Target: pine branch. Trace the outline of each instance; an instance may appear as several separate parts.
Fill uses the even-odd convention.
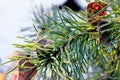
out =
[[[117,4],[114,0],[111,4],[110,0],[104,0],[104,2],[98,2],[100,1],[88,3],[90,4],[88,5],[99,4],[102,6],[98,5],[97,12],[95,9],[91,14],[91,8],[96,9],[97,8],[93,6],[93,8],[88,6],[87,9],[88,12],[81,11],[79,12],[75,12],[71,10],[68,8],[65,9],[65,12],[63,12],[54,7],[52,11],[50,12],[45,12],[42,8],[41,11],[34,11],[34,14],[33,14],[35,18],[33,20],[35,23],[33,27],[35,28],[35,34],[37,34],[34,38],[35,42],[22,37],[19,37],[22,39],[27,43],[23,44],[14,44],[16,47],[22,49],[22,51],[17,51],[26,55],[32,54],[29,52],[33,52],[31,57],[30,62],[34,64],[37,69],[38,75],[38,80],[41,76],[44,80],[50,79],[57,80],[55,79],[61,80],[59,79],[80,80],[84,80],[85,76],[82,74],[86,74],[88,78],[86,79],[89,79],[89,74],[96,80],[101,80],[102,78],[106,79],[110,77],[110,79],[120,78],[119,77],[120,72],[119,67],[120,69],[119,63],[120,59],[119,58],[120,48],[119,50],[120,37],[119,32],[120,34],[120,26],[119,28],[120,23],[119,18],[120,20],[120,15],[119,8],[119,1],[117,0]],[[21,59],[26,58],[26,56],[18,57],[12,59],[17,61]],[[112,9],[113,10],[106,10],[110,5]],[[39,29],[42,31],[39,34],[36,33],[39,32]],[[48,76],[47,72],[50,72],[50,76]],[[91,68],[92,72],[89,71],[89,68]],[[108,15],[105,11],[109,11]],[[51,13],[49,15],[46,13],[49,13]],[[103,74],[103,77],[100,75]],[[29,29],[24,29],[26,30],[30,29],[28,28]]]

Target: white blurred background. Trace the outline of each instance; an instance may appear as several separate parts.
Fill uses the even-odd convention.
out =
[[[31,14],[30,15],[29,11],[31,7],[30,5],[31,5],[30,1],[28,0],[0,0],[0,56],[3,61],[6,60],[6,56],[9,54],[13,53],[14,49],[12,45],[11,44],[15,42],[16,42],[20,41],[16,39],[16,36],[19,35],[19,31],[21,27],[26,26],[32,25],[31,24],[31,20],[29,18]]]

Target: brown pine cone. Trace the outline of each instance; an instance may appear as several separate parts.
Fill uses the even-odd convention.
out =
[[[23,65],[25,68],[22,68],[21,67],[17,69],[19,70],[18,80],[31,80],[37,74],[37,70],[36,67],[34,67],[35,65],[27,60],[30,60],[29,58],[25,58],[20,60],[18,64],[20,66]],[[34,67],[33,69],[32,67]],[[25,63],[25,64],[24,64]],[[24,64],[24,65],[23,64]]]

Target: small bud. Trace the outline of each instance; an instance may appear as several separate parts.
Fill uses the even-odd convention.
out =
[[[46,45],[52,45],[51,41],[46,39],[41,39],[38,41],[38,44],[40,45],[39,48],[36,49],[37,52],[37,55],[40,59],[43,59],[47,57],[50,57],[50,53],[52,52],[50,50],[47,50],[47,51],[44,50],[46,48]],[[43,55],[40,54],[43,54]],[[45,55],[43,56],[43,55]]]

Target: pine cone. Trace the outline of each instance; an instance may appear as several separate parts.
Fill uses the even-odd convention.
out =
[[[28,68],[18,68],[19,72],[18,80],[31,80],[36,75],[37,71],[36,67],[33,66],[36,66],[35,65],[27,60],[31,60],[27,58],[22,59],[19,62],[18,65],[20,65],[20,66],[22,65]],[[34,67],[34,68],[31,68],[31,67]],[[25,64],[24,63],[25,63]],[[23,64],[24,64],[24,65]]]
[[[105,7],[107,6],[107,4],[102,2],[92,2],[88,4],[87,9],[87,13],[88,11],[87,17],[90,18],[94,15]],[[101,17],[107,15],[107,10],[102,11],[100,14],[99,14],[92,18],[92,19],[88,20],[88,22],[90,22],[94,21],[93,24],[97,24],[101,19]]]

